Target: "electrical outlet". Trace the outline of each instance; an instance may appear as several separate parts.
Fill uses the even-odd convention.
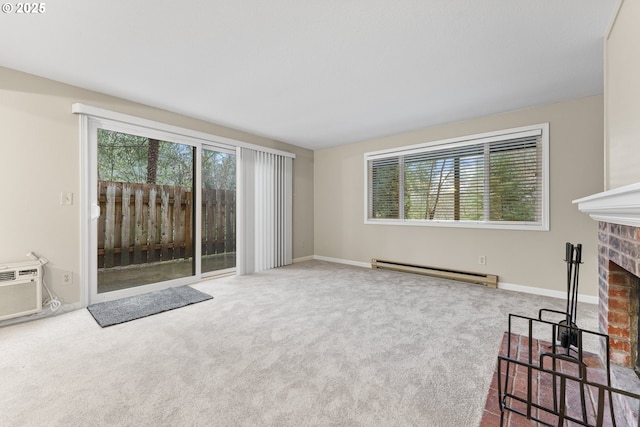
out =
[[[73,273],[70,271],[63,271],[62,274],[62,283],[66,285],[72,284],[73,282]]]
[[[486,256],[478,256],[478,264],[482,265],[486,265]]]

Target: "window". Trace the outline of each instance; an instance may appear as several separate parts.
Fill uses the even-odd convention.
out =
[[[456,226],[548,230],[548,124],[537,125],[374,152],[365,153],[366,183],[366,223]]]

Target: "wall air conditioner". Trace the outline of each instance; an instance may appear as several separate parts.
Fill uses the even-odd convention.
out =
[[[38,261],[29,261],[4,264],[0,264],[0,321],[39,312],[42,310],[42,264]]]

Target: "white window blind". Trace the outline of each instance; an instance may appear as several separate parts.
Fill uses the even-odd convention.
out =
[[[472,136],[445,141],[365,154],[367,173],[367,192],[366,223],[404,223],[432,225],[483,226],[548,229],[548,182],[547,178],[548,138],[548,124],[493,133]]]
[[[292,263],[292,186],[293,174],[292,167],[293,161],[292,157],[244,148],[238,148],[237,154],[238,158],[237,235],[237,274],[247,274]]]

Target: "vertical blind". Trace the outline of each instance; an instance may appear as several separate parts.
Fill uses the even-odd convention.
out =
[[[238,252],[237,257],[237,274],[247,274],[292,263],[292,183],[293,177],[291,157],[245,148],[238,148],[238,177],[237,216],[238,220],[237,235]]]
[[[534,129],[520,132],[482,138],[472,138],[451,143],[429,144],[398,149],[390,153],[367,155],[367,220],[463,222],[475,222],[503,224],[510,223],[539,226],[543,224],[545,215],[544,149],[542,129]]]

